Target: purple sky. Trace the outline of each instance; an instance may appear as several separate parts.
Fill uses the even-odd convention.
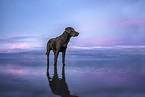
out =
[[[70,42],[68,47],[77,48],[86,48],[109,47],[145,47],[145,11],[144,13],[145,7],[145,0],[0,0],[0,52],[12,52],[28,50],[45,50],[47,41],[52,37],[56,37],[63,33],[64,29],[69,26],[73,27],[77,31],[81,34],[78,37],[72,38]]]

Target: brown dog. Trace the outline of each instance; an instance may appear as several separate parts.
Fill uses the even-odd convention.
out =
[[[53,50],[54,54],[54,59],[55,65],[57,62],[57,58],[59,54],[59,52],[62,52],[62,61],[64,65],[65,63],[65,54],[68,42],[69,42],[71,37],[73,36],[74,37],[79,35],[79,33],[75,31],[72,27],[67,27],[63,33],[63,34],[58,37],[50,39],[47,44],[47,54],[46,52],[47,56],[48,61],[49,60],[49,56],[50,50]]]

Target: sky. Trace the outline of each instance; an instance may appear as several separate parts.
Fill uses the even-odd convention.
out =
[[[145,47],[145,11],[144,13],[145,7],[145,0],[0,0],[0,52],[18,52],[22,51],[41,50],[46,50],[46,45],[48,40],[55,37],[61,35],[66,27],[73,27],[76,31],[80,33],[78,37],[75,37],[71,39],[68,46],[69,48],[86,49],[106,47]]]

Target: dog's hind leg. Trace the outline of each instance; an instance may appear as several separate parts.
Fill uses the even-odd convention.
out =
[[[59,53],[57,50],[55,53],[54,51],[54,64],[56,65],[57,64],[57,60]]]
[[[47,56],[47,60],[49,60],[49,55],[51,48],[50,49],[50,45],[51,44],[47,43],[47,50],[46,54]]]

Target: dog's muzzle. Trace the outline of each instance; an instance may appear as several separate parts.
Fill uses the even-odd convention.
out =
[[[79,33],[78,32],[74,32],[76,33],[72,36],[75,37],[79,35]]]

